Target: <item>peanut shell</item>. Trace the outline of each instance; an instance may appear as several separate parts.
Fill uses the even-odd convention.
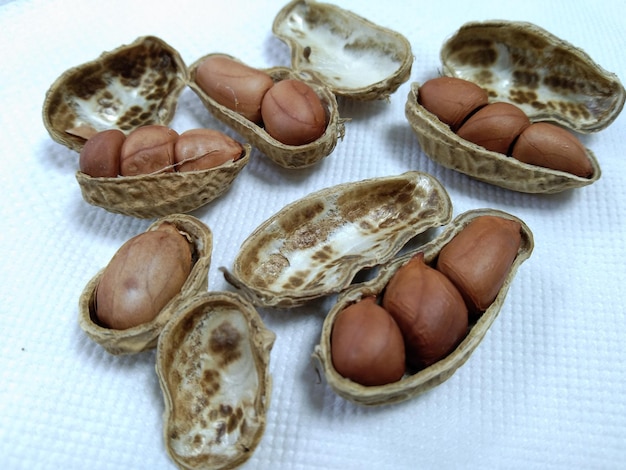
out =
[[[115,355],[136,353],[156,347],[159,334],[179,305],[184,299],[208,288],[208,274],[212,252],[212,232],[204,223],[192,216],[183,214],[173,214],[159,219],[148,227],[147,231],[155,229],[163,223],[170,223],[177,227],[180,233],[187,237],[192,246],[192,269],[180,292],[166,304],[158,315],[150,322],[123,330],[117,330],[104,327],[98,324],[95,314],[95,300],[96,290],[104,269],[100,270],[85,286],[79,300],[79,325],[92,340],[99,344],[110,353]]]

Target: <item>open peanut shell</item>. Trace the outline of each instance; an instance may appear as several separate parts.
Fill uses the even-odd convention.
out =
[[[254,307],[239,295],[228,292],[207,292],[185,299],[162,331],[158,341],[156,369],[165,404],[163,433],[167,452],[180,469],[227,469],[237,467],[250,458],[263,436],[271,394],[271,377],[269,371],[270,354],[276,335],[266,328]]]
[[[344,119],[340,118],[337,106],[336,95],[362,100],[387,99],[400,85],[409,79],[413,58],[410,45],[405,37],[394,31],[379,26],[351,12],[331,4],[317,2],[310,0],[295,0],[284,6],[275,18],[272,28],[273,32],[291,48],[292,67],[275,67],[263,70],[276,82],[289,78],[298,79],[311,86],[320,99],[326,111],[327,127],[323,135],[313,142],[302,145],[286,145],[271,137],[262,126],[248,120],[237,113],[219,104],[202,90],[195,82],[196,71],[202,61],[213,54],[209,54],[197,60],[189,68],[189,84],[214,116],[235,130],[270,159],[284,168],[296,169],[312,166],[333,152],[339,138],[344,136]]]
[[[85,286],[79,300],[79,325],[92,340],[99,344],[110,353],[115,355],[136,353],[156,347],[160,332],[183,300],[201,291],[205,291],[208,287],[208,271],[210,266],[213,244],[211,231],[204,223],[192,216],[184,214],[173,214],[159,219],[149,226],[146,231],[154,230],[164,223],[173,224],[183,236],[185,236],[191,245],[193,266],[189,275],[178,294],[170,300],[156,317],[150,322],[123,330],[112,329],[100,325],[96,316],[96,291],[104,270],[100,270]]]
[[[44,125],[53,140],[79,153],[89,137],[97,132],[113,128],[119,129],[126,133],[143,125],[155,124],[166,125],[172,120],[179,96],[187,82],[187,68],[178,52],[163,40],[154,36],[138,37],[134,42],[103,53],[97,59],[69,69],[59,76],[46,92],[42,113]]]
[[[313,357],[323,374],[328,385],[340,396],[354,403],[369,406],[390,404],[407,400],[437,386],[452,376],[457,369],[463,365],[478,346],[499,314],[510,286],[520,265],[531,256],[534,245],[533,234],[525,223],[513,216],[501,211],[490,209],[481,209],[465,212],[457,217],[432,241],[382,266],[378,275],[373,279],[360,284],[355,284],[340,294],[336,303],[325,318],[319,344],[314,348]],[[386,385],[374,386],[365,386],[343,377],[335,370],[332,361],[330,338],[334,322],[338,314],[347,306],[365,297],[381,294],[390,280],[398,269],[405,264],[418,252],[423,252],[425,263],[432,264],[443,247],[473,219],[478,216],[487,214],[508,218],[519,221],[521,225],[522,244],[505,281],[496,298],[488,309],[476,320],[470,322],[468,332],[463,341],[445,358],[415,373],[407,373],[401,380]]]
[[[425,173],[408,172],[400,175],[376,178],[341,184],[312,193],[286,206],[260,225],[243,243],[233,265],[232,272],[222,268],[226,279],[256,305],[270,307],[291,307],[340,291],[349,285],[358,271],[384,263],[393,257],[412,238],[431,228],[446,224],[451,218],[451,203],[447,192],[435,178]]]
[[[275,82],[286,79],[295,78],[304,82],[312,88],[320,99],[325,110],[327,125],[323,135],[311,143],[296,146],[284,144],[272,137],[260,126],[214,100],[197,85],[195,77],[198,66],[207,58],[213,55],[225,55],[235,60],[239,59],[226,54],[208,54],[198,60],[190,66],[190,79],[189,86],[198,96],[210,112],[217,118],[246,139],[251,145],[259,150],[277,164],[285,168],[304,168],[312,165],[333,152],[339,138],[344,138],[344,122],[339,116],[337,101],[335,97],[326,87],[304,75],[285,67],[276,67],[262,70],[270,75]]]
[[[92,177],[80,171],[76,171],[76,179],[80,187],[83,199],[90,204],[101,207],[111,212],[142,218],[161,217],[170,214],[190,212],[207,204],[220,196],[229,189],[235,179],[249,161],[251,149],[250,144],[243,144],[243,156],[238,159],[210,169],[180,172],[176,171],[133,176],[103,177]]]
[[[160,38],[153,36],[142,36],[132,43],[101,54],[97,59],[69,69],[56,79],[47,92],[42,110],[44,125],[53,140],[77,152],[81,151],[88,138],[98,132],[109,129],[118,129],[127,134],[142,126],[154,124],[167,125],[174,116],[178,98],[188,81],[187,68],[176,50]],[[151,218],[192,211],[216,199],[226,191],[249,160],[251,147],[245,143],[242,156],[237,160],[212,169],[192,172],[163,172],[146,175],[103,178],[95,178],[78,171],[76,177],[83,199],[90,204],[103,208],[111,212],[142,218]]]
[[[626,92],[616,75],[605,70],[580,49],[531,23],[504,21],[468,22],[444,43],[441,52],[443,74],[471,81],[488,91],[490,102],[501,101],[512,103],[522,109],[533,122],[551,122],[580,133],[598,132],[611,124],[623,109]],[[459,137],[419,103],[419,83],[413,83],[406,102],[405,114],[426,156],[446,167],[468,175],[475,179],[520,192],[535,193],[555,193],[592,184],[600,178],[602,171],[592,150],[586,149],[594,173],[588,178],[524,163],[500,153],[492,152]]]

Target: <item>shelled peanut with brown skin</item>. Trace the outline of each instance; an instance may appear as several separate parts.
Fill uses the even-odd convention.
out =
[[[331,336],[332,361],[335,368],[341,375],[363,385],[369,386],[382,385],[397,381],[403,376],[405,369],[405,347],[400,329],[388,312],[376,303],[376,297],[369,296],[345,308],[338,316],[334,324]]]
[[[138,128],[129,134],[124,142],[121,149],[120,162],[120,174],[123,176],[129,176],[154,173],[161,171],[174,171],[174,144],[178,137],[178,133],[174,130],[166,126],[158,125],[149,125]]]
[[[483,147],[488,150],[510,156],[522,162],[551,169],[563,171],[580,177],[589,178],[593,173],[593,168],[584,147],[574,134],[553,124],[540,122],[532,123],[522,110],[513,104],[502,102],[487,103],[487,93],[471,81],[450,77],[438,77],[427,81],[420,88],[419,101],[422,106],[435,115],[460,137]]]
[[[492,151],[509,155],[511,146],[520,134],[531,124],[529,119],[521,109],[514,105],[504,102],[495,102],[487,105],[468,118],[462,126],[457,131],[458,136]]]
[[[441,76],[424,82],[420,88],[419,101],[421,105],[435,115],[443,122],[449,125],[452,131],[456,132],[459,128],[471,114],[488,104],[488,95],[486,91],[477,85],[470,81],[453,77]]]
[[[138,128],[130,133],[127,138],[120,130],[114,129],[98,132],[87,141],[79,157],[79,166],[81,171],[93,177],[135,176],[139,175],[164,172],[204,170],[217,167],[229,161],[236,161],[244,155],[244,148],[241,144],[225,134],[216,130],[200,128],[186,131],[179,135],[176,131],[165,126],[151,125]]]
[[[154,230],[143,233],[128,240],[115,254],[105,269],[96,289],[95,314],[99,323],[108,328],[122,330],[137,326],[152,321],[163,308],[180,290],[191,272],[192,264],[192,252],[189,242],[172,224],[164,223]]]
[[[270,136],[287,145],[303,145],[314,141],[320,137],[326,129],[326,113],[321,101],[312,88],[302,81],[294,79],[287,79],[278,82],[267,92],[263,99],[261,110],[264,126]]]
[[[242,145],[228,136],[218,131],[211,129],[193,129],[184,132],[179,136],[175,144],[174,153],[174,158],[177,171],[189,171],[202,170],[216,167],[230,161],[235,161],[243,155],[244,150]]]
[[[111,129],[97,133],[88,139],[80,153],[79,158],[79,165],[80,171],[93,177],[118,177],[120,170],[120,161],[121,149],[126,137],[124,133],[117,129]]]
[[[563,171],[588,179],[593,173],[593,168],[582,143],[570,132],[551,123],[537,122],[525,129],[518,138],[511,152],[511,156],[523,162],[535,165]]]
[[[397,322],[404,338],[406,350],[407,363],[415,369],[422,369],[440,360],[451,352],[466,335],[468,324],[468,312],[462,297],[458,290],[447,277],[424,262],[424,254],[419,252],[394,274],[385,289],[382,305]]]
[[[195,81],[205,93],[220,104],[240,114],[247,119],[257,124],[261,124],[261,105],[264,95],[274,84],[272,78],[263,71],[246,65],[225,55],[216,54],[207,58],[198,66],[195,76]]]
[[[458,289],[465,301],[471,314],[478,315],[489,307],[500,290],[518,253],[521,242],[521,226],[519,222],[498,216],[484,215],[474,219],[447,244],[443,248],[439,254],[436,266],[437,270],[446,275]]]

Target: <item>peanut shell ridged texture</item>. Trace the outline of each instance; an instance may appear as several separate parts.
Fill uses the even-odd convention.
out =
[[[410,43],[405,37],[394,31],[375,24],[349,11],[332,4],[305,0],[294,0],[287,4],[275,18],[272,29],[275,35],[288,44],[291,50],[292,66],[295,70],[305,71],[315,76],[329,87],[334,94],[360,100],[388,99],[410,76],[413,59]]]
[[[586,149],[587,156],[593,169],[591,177],[585,178],[555,170],[524,163],[500,153],[492,152],[457,135],[445,124],[419,104],[419,84],[412,82],[405,106],[405,115],[413,129],[422,150],[429,158],[445,167],[467,175],[475,179],[511,190],[528,193],[557,193],[569,189],[590,185],[601,177],[601,171],[597,160],[591,149]]]
[[[251,148],[247,143],[244,147],[244,155],[236,161],[227,163],[218,167],[196,171],[173,172],[111,178],[93,178],[79,171],[76,176],[84,200],[90,204],[101,207],[111,212],[142,218],[162,217],[169,214],[190,212],[212,201],[222,195],[230,186],[249,160]]]
[[[46,94],[42,112],[44,124],[53,140],[79,153],[90,134],[112,128],[117,128],[127,133],[138,127],[151,124],[167,125],[173,117],[178,97],[187,83],[187,69],[178,52],[162,40],[153,36],[145,36],[137,39],[131,44],[121,46],[113,51],[102,53],[99,58],[66,71],[52,84]]]
[[[443,44],[441,55],[444,74],[469,80],[486,89],[493,101],[507,101],[521,108],[532,121],[552,121],[579,132],[596,132],[610,125],[622,110],[626,96],[624,88],[616,75],[604,69],[582,50],[531,23],[507,21],[467,22]]]
[[[377,265],[389,259],[401,249],[409,239],[433,227],[447,223],[451,216],[451,205],[448,194],[438,181],[426,173],[408,172],[397,176],[383,177],[342,184],[315,192],[286,206],[263,223],[244,241],[234,262],[232,273],[223,268],[226,279],[257,305],[287,307],[292,306],[339,291],[347,286],[360,269]]]
[[[167,451],[179,468],[192,469],[227,469],[239,466],[250,457],[259,443],[265,430],[266,416],[271,394],[271,378],[269,372],[270,352],[275,339],[274,333],[267,329],[255,309],[238,295],[226,292],[202,293],[185,301],[163,330],[158,343],[156,370],[165,401],[164,422],[164,437]]]
[[[484,215],[493,215],[517,221],[521,224],[521,233],[522,241],[517,255],[497,296],[489,308],[478,319],[470,320],[468,333],[458,346],[446,357],[431,365],[394,383],[381,386],[362,386],[340,376],[332,365],[330,346],[330,336],[335,319],[339,312],[348,305],[366,297],[379,295],[399,268],[408,262],[416,253],[410,252],[382,266],[377,276],[373,279],[360,284],[356,284],[340,294],[335,304],[325,318],[319,344],[314,348],[313,356],[324,375],[329,386],[340,396],[357,404],[371,406],[390,404],[407,400],[435,387],[451,377],[457,369],[465,363],[479,344],[497,317],[505,300],[509,288],[520,265],[531,256],[534,245],[532,232],[522,221],[507,213],[492,209],[479,209],[466,212],[458,216],[432,241],[420,247],[419,251],[424,253],[424,261],[430,265],[434,262],[441,249],[474,218]]]
[[[190,77],[189,86],[197,95],[212,115],[238,133],[251,145],[256,148],[281,167],[292,169],[304,168],[315,164],[330,154],[336,146],[338,139],[344,136],[344,120],[340,118],[336,98],[327,88],[318,83],[310,81],[308,77],[285,67],[276,67],[263,70],[276,82],[287,79],[296,79],[304,81],[313,89],[320,99],[325,109],[327,126],[322,136],[312,142],[302,145],[287,145],[271,137],[263,127],[247,119],[240,114],[227,107],[220,104],[201,89],[196,80],[197,68],[207,59],[215,55],[225,56],[237,61],[234,57],[224,54],[209,54],[199,59],[191,65],[189,69]]]
[[[206,290],[208,286],[208,271],[210,266],[213,244],[211,230],[204,223],[192,216],[184,214],[173,214],[166,217],[162,217],[149,226],[146,232],[153,231],[163,224],[171,224],[183,235],[189,240],[192,253],[192,267],[189,275],[179,291],[161,310],[154,319],[146,323],[123,330],[118,330],[105,327],[98,322],[96,314],[96,300],[97,288],[105,269],[100,270],[87,284],[83,290],[79,300],[79,325],[92,340],[100,345],[110,353],[115,355],[136,353],[156,347],[159,335],[164,326],[174,313],[178,305],[186,298],[198,292]]]

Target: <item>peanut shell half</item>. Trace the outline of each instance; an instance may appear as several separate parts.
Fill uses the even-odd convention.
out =
[[[588,158],[593,168],[593,174],[588,178],[577,176],[573,174],[525,163],[501,153],[490,151],[481,146],[461,138],[435,116],[418,103],[419,83],[412,83],[405,106],[405,115],[415,134],[422,150],[429,158],[445,167],[467,175],[477,180],[515,191],[527,193],[557,193],[569,189],[590,185],[600,178],[601,170],[595,155],[590,149],[586,149]]]
[[[292,169],[302,168],[314,165],[333,151],[339,138],[344,138],[344,120],[339,117],[337,102],[335,97],[325,86],[315,81],[307,74],[303,74],[284,67],[275,67],[262,70],[270,75],[275,82],[291,78],[303,81],[313,89],[320,99],[325,109],[327,125],[325,132],[316,140],[310,143],[302,145],[287,145],[271,137],[262,126],[253,122],[227,107],[220,104],[201,89],[195,80],[196,69],[207,58],[214,55],[222,55],[238,61],[235,57],[221,53],[215,53],[206,55],[194,62],[189,68],[189,86],[198,96],[209,111],[219,120],[234,130],[252,145],[281,167]]]
[[[294,0],[285,5],[275,18],[272,29],[275,35],[290,46],[292,69],[304,71],[316,77],[336,95],[364,101],[368,100],[387,99],[409,78],[413,60],[410,42],[400,33],[378,25],[350,11],[332,4],[306,0]]]
[[[148,227],[147,231],[153,230],[163,223],[172,223],[182,235],[186,237],[192,246],[192,269],[180,292],[170,300],[156,317],[150,322],[123,330],[117,330],[104,327],[97,322],[95,312],[95,305],[96,290],[104,269],[100,270],[85,286],[79,300],[79,325],[92,340],[99,344],[110,353],[115,355],[136,353],[156,347],[159,334],[179,305],[184,299],[200,291],[206,290],[208,286],[208,274],[212,252],[212,232],[204,223],[192,216],[184,214],[173,214],[159,219]]]
[[[400,175],[374,178],[333,186],[310,194],[286,206],[263,223],[244,241],[236,258],[231,273],[223,267],[225,278],[255,304],[263,306],[289,307],[302,304],[310,300],[338,292],[349,285],[356,273],[361,269],[376,266],[390,259],[413,237],[431,228],[447,223],[451,217],[451,203],[447,192],[435,178],[425,173],[409,172]]]
[[[269,371],[270,354],[276,335],[264,326],[262,319],[252,305],[236,294],[228,292],[207,292],[185,299],[165,327],[158,341],[156,371],[165,402],[163,434],[167,452],[180,469],[230,469],[238,466],[250,458],[263,436],[271,394],[271,377]]]
[[[521,108],[532,122],[552,122],[575,132],[588,133],[600,131],[612,123],[623,109],[626,98],[626,91],[617,76],[603,68],[581,49],[532,23],[514,21],[494,20],[466,23],[445,42],[440,53],[444,75],[469,80],[487,91],[491,102],[508,102]],[[475,179],[516,191],[531,193],[555,193],[592,184],[601,177],[601,170],[592,150],[585,149],[594,172],[587,178],[565,172],[521,163],[503,154],[488,151],[457,136],[418,103],[419,85],[413,82],[406,101],[405,114],[427,156],[443,166],[465,174]]]
[[[78,171],[76,177],[84,200],[92,205],[101,207],[111,212],[142,218],[162,217],[170,214],[190,212],[216,199],[229,189],[235,179],[249,161],[251,149],[250,144],[243,144],[244,154],[237,160],[225,163],[217,167],[194,171],[153,173],[144,175],[95,178]]]
[[[44,124],[53,140],[79,153],[89,136],[99,131],[116,128],[127,133],[140,126],[151,124],[167,125],[173,118],[179,96],[187,83],[187,69],[178,52],[163,40],[154,36],[144,36],[138,38],[132,43],[101,54],[97,59],[69,69],[57,78],[47,91],[42,111]]]

